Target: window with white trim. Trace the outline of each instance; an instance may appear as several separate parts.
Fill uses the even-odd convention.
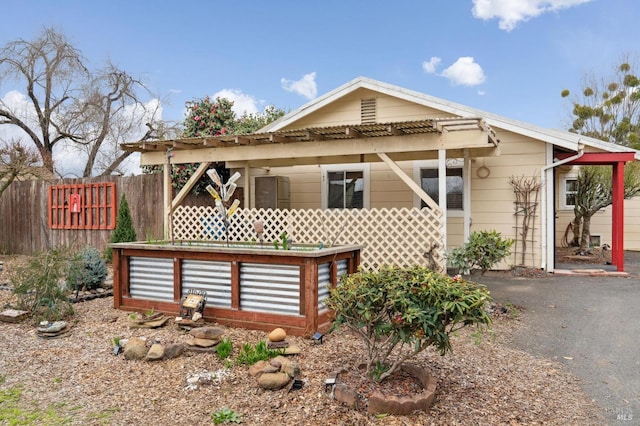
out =
[[[446,193],[447,210],[454,212],[462,212],[464,209],[464,196],[463,159],[448,159],[446,166]],[[418,167],[414,174],[419,181],[422,189],[438,204],[439,198],[439,186],[438,167],[437,160],[428,160],[430,161],[419,162]],[[420,208],[426,207],[426,203],[420,199]]]
[[[339,166],[323,166],[322,204],[322,208],[339,208],[356,209],[369,208],[369,169],[368,165],[358,164],[353,165],[347,164]]]
[[[577,176],[573,175],[566,175],[561,178],[560,195],[560,200],[561,208],[566,209],[573,209],[575,205],[575,199],[577,192]]]

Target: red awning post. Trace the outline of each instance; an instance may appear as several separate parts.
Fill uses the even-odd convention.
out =
[[[613,168],[612,179],[612,264],[616,265],[618,272],[624,272],[624,168],[625,162],[620,161],[612,164]]]
[[[612,259],[611,263],[617,266],[617,272],[624,272],[624,166],[626,162],[635,161],[635,152],[599,152],[595,153],[585,153],[579,158],[567,164],[576,165],[611,165],[613,169],[612,180],[612,231],[611,235],[612,241]],[[558,158],[562,159],[573,155],[569,153],[558,154]]]

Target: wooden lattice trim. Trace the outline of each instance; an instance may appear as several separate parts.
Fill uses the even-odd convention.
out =
[[[198,207],[179,206],[174,212],[173,219],[174,239],[179,240],[259,241],[253,226],[256,221],[262,221],[264,225],[263,242],[269,244],[280,239],[283,231],[297,243],[320,245],[327,247],[333,245],[354,244],[362,246],[361,265],[364,269],[376,270],[385,265],[411,266],[417,264],[428,265],[440,270],[444,270],[444,251],[442,245],[442,217],[428,208],[354,209],[310,209],[288,210],[256,209],[239,209],[231,219],[228,233],[214,206]]]

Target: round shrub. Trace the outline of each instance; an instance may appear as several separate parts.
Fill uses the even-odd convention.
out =
[[[485,308],[485,304],[491,300],[488,290],[480,284],[467,281],[459,276],[452,277],[444,275],[422,266],[415,266],[410,268],[386,267],[374,272],[361,271],[350,275],[343,275],[337,287],[330,289],[330,294],[326,301],[327,306],[334,311],[334,328],[343,326],[350,330],[363,341],[367,372],[372,380],[381,381],[401,368],[402,363],[433,345],[443,356],[451,350],[450,334],[464,327],[472,325],[487,325],[492,321]]]
[[[67,276],[67,287],[74,290],[79,290],[83,288],[90,290],[100,287],[103,283],[108,273],[106,264],[99,251],[93,247],[86,247],[75,255],[70,264]]]

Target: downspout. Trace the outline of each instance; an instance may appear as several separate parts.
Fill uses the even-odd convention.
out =
[[[541,199],[541,210],[542,214],[541,216],[542,244],[541,269],[546,270],[547,266],[547,250],[548,244],[547,219],[548,215],[547,208],[547,197],[548,195],[546,173],[547,171],[580,158],[584,153],[582,145],[578,140],[578,153],[575,155],[542,167],[541,170],[541,186],[543,189],[543,195]]]

